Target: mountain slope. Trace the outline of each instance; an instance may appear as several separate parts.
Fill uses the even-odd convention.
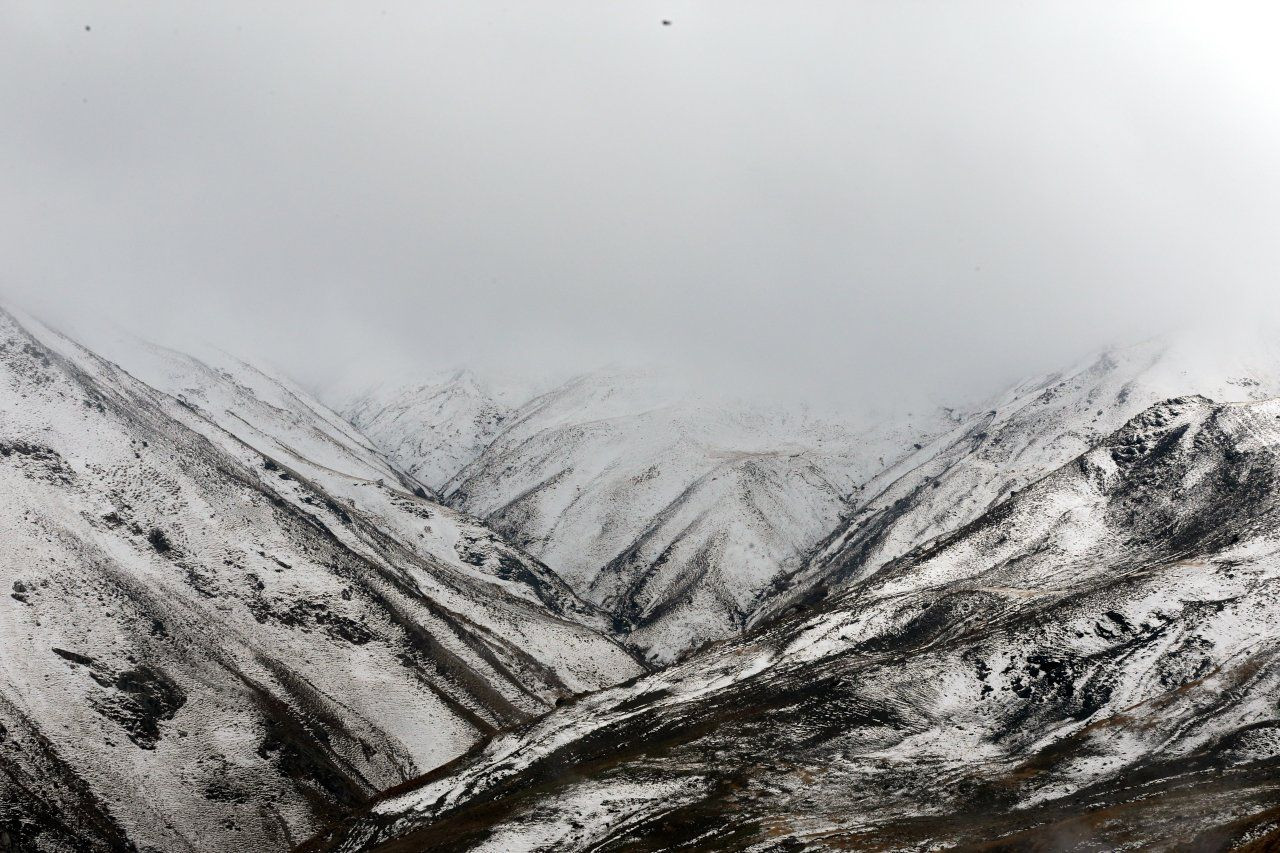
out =
[[[584,375],[518,407],[486,449],[442,489],[446,501],[473,514],[545,561],[582,596],[613,614],[622,635],[656,661],[668,661],[703,642],[737,633],[758,600],[781,571],[797,569],[800,559],[848,512],[847,493],[921,438],[928,421],[849,424],[815,417],[804,411],[751,405],[693,394],[669,376],[655,371],[611,370]]]
[[[481,454],[520,404],[532,396],[534,385],[512,381],[496,382],[467,370],[454,370],[409,382],[386,382],[358,391],[339,389],[330,393],[352,424],[373,440],[388,458],[436,491],[442,488],[457,472]]]
[[[1219,404],[1187,396],[1148,408],[1086,453],[936,542],[863,575],[812,611],[792,615],[745,642],[726,644],[655,675],[586,698],[390,795],[308,847],[325,850],[713,850],[962,849],[1271,849],[1280,838],[1280,603],[1280,402]]]
[[[461,516],[415,496],[346,426],[277,381],[248,370],[233,376],[174,354],[152,353],[190,394],[179,403],[38,324],[0,312],[0,480],[6,499],[0,514],[0,582],[8,594],[0,610],[0,633],[6,651],[0,670],[0,825],[6,848],[21,850],[267,850],[288,848],[332,811],[447,761],[485,734],[536,715],[564,698],[640,671],[622,650],[580,622],[600,619],[536,563]]]
[[[1263,400],[1280,394],[1280,345],[1267,336],[1237,333],[1225,338],[1187,335],[1173,336],[1103,353],[1070,370],[1023,382],[863,486],[850,517],[827,538],[801,570],[779,579],[776,589],[752,617],[753,624],[762,624],[796,603],[810,602],[930,540],[966,524],[1002,500],[1089,449],[1136,414],[1159,401],[1195,392],[1219,400]]]
[[[530,601],[541,603],[554,613],[602,631],[609,627],[605,615],[581,601],[547,566],[510,545],[474,519],[427,499],[421,484],[384,460],[352,426],[282,377],[217,350],[202,351],[199,357],[152,344],[124,334],[98,340],[95,344],[142,381],[170,395],[201,416],[190,425],[216,442],[226,433],[313,481],[345,505],[368,513],[384,535],[394,536],[401,545]],[[552,657],[566,651],[552,647],[542,651]]]

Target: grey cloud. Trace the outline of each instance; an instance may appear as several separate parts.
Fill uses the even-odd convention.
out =
[[[308,382],[413,363],[432,367],[464,362],[560,370],[622,360],[670,360],[735,387],[849,401],[980,392],[1103,344],[1198,320],[1273,317],[1280,199],[1277,17],[1262,5],[1141,3],[703,2],[409,3],[16,3],[0,8],[0,238],[5,260],[0,293],[52,315],[109,314],[164,338],[200,334],[271,360]]]

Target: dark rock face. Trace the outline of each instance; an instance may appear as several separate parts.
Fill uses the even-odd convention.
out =
[[[108,695],[93,700],[97,711],[123,727],[131,740],[143,749],[154,749],[161,736],[160,723],[172,719],[186,702],[186,692],[162,671],[144,665],[111,675],[91,674],[101,686],[111,691]]]
[[[1271,849],[1280,842],[1280,571],[1280,402],[1225,405],[1191,398],[1170,400],[1143,412],[1087,453],[956,531],[865,576],[812,609],[775,622],[744,643],[722,645],[668,670],[580,700],[519,731],[495,738],[483,751],[367,808],[311,844],[308,849],[354,851],[505,849],[556,850],[911,850],[950,847],[988,850]]]
[[[172,550],[172,545],[167,536],[163,531],[157,528],[153,528],[147,535],[147,540],[153,549],[162,554],[167,553]]]

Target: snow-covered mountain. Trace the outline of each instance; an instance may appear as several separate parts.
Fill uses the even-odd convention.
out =
[[[0,847],[22,850],[283,850],[315,830],[324,817],[457,757],[481,737],[541,713],[561,700],[634,676],[642,669],[620,646],[597,631],[607,621],[543,566],[471,519],[421,497],[426,492],[374,453],[368,440],[287,382],[216,353],[207,361],[136,343],[112,345],[111,358],[155,384],[154,388],[39,323],[0,312],[0,582],[9,595],[0,607]]]
[[[449,459],[487,439],[484,449],[438,488],[447,503],[472,513],[549,564],[578,594],[613,614],[619,631],[655,661],[668,661],[703,642],[735,634],[780,573],[799,569],[804,557],[851,509],[845,499],[855,488],[944,425],[943,415],[852,423],[795,409],[754,405],[696,394],[662,370],[610,369],[583,375],[519,405],[505,409],[466,373],[411,388],[391,400],[372,394],[343,409],[346,415],[410,470],[421,471],[437,448],[447,444]],[[460,411],[464,437],[439,427]]]
[[[811,603],[851,580],[870,572],[928,540],[963,526],[1002,500],[1089,449],[1136,414],[1161,400],[1196,393],[1218,401],[1264,400],[1280,394],[1280,337],[1238,330],[1233,335],[1177,334],[1105,352],[1067,370],[1021,383],[871,480],[860,490],[851,517],[830,535],[801,571],[779,579],[778,589],[752,617],[757,625],[799,602]]]
[[[1001,850],[1269,850],[1280,840],[1280,468],[1280,401],[1221,404],[1190,395],[1150,406],[1082,454],[924,547],[857,574],[815,608],[791,613],[746,641],[725,643],[654,675],[598,693],[493,741],[481,752],[368,806],[306,848],[329,851],[479,851],[968,849]]]
[[[482,376],[471,370],[461,369],[426,376],[414,381],[384,381],[369,388],[340,385],[327,393],[354,426],[373,440],[389,460],[436,491],[442,489],[455,474],[480,455],[520,404],[532,397],[539,386],[532,381]]]
[[[553,612],[603,631],[609,626],[605,614],[586,604],[542,563],[504,541],[473,518],[438,504],[424,502],[429,494],[419,481],[377,454],[368,438],[278,373],[245,362],[217,348],[203,347],[197,356],[162,347],[125,334],[97,335],[94,346],[144,382],[166,393],[203,417],[194,426],[208,434],[229,433],[249,446],[286,463],[349,504],[364,510],[382,530],[431,559],[443,561],[463,572],[472,573],[530,601],[538,601]],[[433,523],[422,524],[423,507],[429,507]]]
[[[1109,352],[1069,371],[1021,384],[972,415],[851,421],[694,394],[658,371],[597,371],[541,393],[457,373],[352,397],[341,418],[284,377],[212,349],[181,353],[118,335],[94,335],[93,352],[31,320],[0,313],[0,582],[9,595],[0,612],[0,846],[22,850],[284,850],[323,829],[306,850],[925,849],[959,845],[1001,849],[1217,849],[1280,844],[1280,499],[1280,345],[1248,336],[1224,344],[1186,336]],[[610,634],[622,636],[660,663],[713,644],[651,675]]]

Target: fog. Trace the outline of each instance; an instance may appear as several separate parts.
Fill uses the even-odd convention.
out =
[[[607,363],[659,360],[729,388],[847,402],[976,394],[1114,343],[1209,319],[1223,325],[1273,317],[1280,247],[1280,19],[1260,3],[754,2],[750,0],[336,3],[59,2],[11,0],[0,7],[1,296],[58,322],[105,315],[172,343],[195,335],[272,362],[305,382],[470,364],[508,370],[571,371]]]

